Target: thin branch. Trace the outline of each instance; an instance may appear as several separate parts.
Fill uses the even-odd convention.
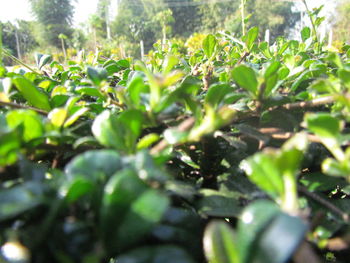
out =
[[[23,66],[33,72],[39,75],[39,73],[28,65],[24,63],[20,60],[11,54],[6,50],[3,47],[2,50],[3,54],[7,56],[14,61],[19,64]]]
[[[309,191],[306,187],[299,185],[298,187],[298,191],[302,194],[312,199],[328,209],[342,218],[345,222],[349,222],[350,216],[349,218],[349,214],[346,213],[324,198],[317,194]]]
[[[272,111],[278,109],[284,109],[289,110],[293,109],[310,108],[324,105],[334,103],[336,99],[336,96],[329,96],[325,97],[319,98],[313,100],[300,102],[295,103],[291,103],[279,106],[270,107],[268,110],[268,111]],[[350,99],[350,95],[349,94],[345,96],[348,99]]]
[[[250,52],[245,52],[243,55],[236,64],[236,66],[241,64],[245,59],[247,57],[250,55]]]
[[[32,110],[42,115],[47,116],[48,112],[45,111],[37,108],[25,105],[17,104],[16,103],[0,101],[0,106],[4,106],[13,108],[20,109]]]

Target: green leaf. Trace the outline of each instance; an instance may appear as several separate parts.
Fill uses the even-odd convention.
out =
[[[306,120],[308,129],[316,134],[321,137],[335,137],[339,135],[341,130],[341,122],[336,118],[327,113],[320,113],[318,114],[310,114],[306,115]]]
[[[218,43],[218,42],[215,36],[211,34],[209,34],[203,41],[202,45],[204,52],[204,53],[209,60],[215,53],[215,50]]]
[[[36,54],[35,58],[37,65],[37,66],[41,71],[42,67],[43,67],[48,64],[52,62],[52,57],[51,55],[41,54]]]
[[[301,32],[301,37],[303,42],[304,42],[311,37],[311,29],[308,27],[304,27]]]
[[[75,90],[75,91],[77,94],[86,95],[93,97],[101,98],[104,99],[105,97],[97,88],[93,87],[87,87],[83,86],[81,87],[77,87]]]
[[[151,189],[138,177],[136,172],[132,170],[123,170],[112,177],[105,187],[105,191],[103,199],[100,217],[101,227],[104,242],[109,252],[114,253],[120,250],[128,247],[136,243],[152,230],[152,229],[161,219],[169,204],[168,198],[156,190]]]
[[[129,209],[125,215],[123,222],[122,222],[118,231],[118,242],[123,248],[131,246],[135,244],[151,232],[154,227],[159,223],[169,206],[170,202],[167,196],[163,194],[156,190],[150,189],[139,195],[138,195],[137,199],[131,203]]]
[[[249,92],[253,95],[257,95],[258,89],[258,84],[257,77],[255,71],[251,68],[247,66],[243,65],[238,65],[240,66],[235,67],[232,72],[232,76],[235,82],[240,86]]]
[[[228,84],[222,84],[219,83],[211,85],[207,93],[205,98],[205,102],[210,104],[211,106],[215,108],[219,106],[220,103],[224,100],[225,96],[234,91],[234,89]]]
[[[338,74],[339,77],[348,89],[350,89],[350,71],[348,70],[343,69],[339,69],[337,74]]]
[[[275,217],[259,236],[257,242],[255,246],[251,251],[253,257],[251,262],[272,263],[284,263],[288,261],[295,251],[299,246],[303,240],[307,229],[306,225],[300,218],[281,213]]]
[[[65,166],[65,173],[68,180],[72,180],[80,176],[88,179],[95,183],[100,182],[105,182],[110,177],[118,170],[122,169],[122,163],[120,155],[116,152],[112,150],[95,150],[86,152],[77,156]]]
[[[35,112],[30,110],[13,110],[9,112],[8,112],[6,116],[7,122],[9,127],[14,128],[19,127],[22,129],[23,133],[23,139],[26,143],[34,139],[39,138],[44,135],[44,129],[41,117]]]
[[[169,57],[168,55],[164,61],[163,68],[163,74],[165,74],[165,75],[170,73],[173,69],[179,62],[179,59],[175,56],[172,55],[171,57],[169,54]]]
[[[266,67],[265,71],[264,76],[266,79],[277,73],[281,65],[282,64],[278,61],[273,61]]]
[[[135,74],[129,81],[127,86],[127,90],[129,94],[131,101],[134,107],[138,107],[140,105],[141,99],[141,93],[143,93],[148,90],[144,82],[143,78],[141,74]]]
[[[88,67],[87,70],[87,74],[90,80],[97,86],[99,86],[102,81],[106,80],[108,76],[108,72],[103,68],[96,68]]]
[[[190,255],[186,251],[179,247],[171,245],[161,245],[163,246],[158,246],[140,247],[130,251],[117,257],[116,260],[119,263],[194,263],[194,262]]]
[[[245,41],[246,46],[250,52],[253,47],[254,43],[256,40],[259,34],[259,28],[257,27],[252,27],[247,33]]]
[[[0,222],[16,216],[20,214],[36,207],[41,204],[43,200],[43,195],[42,197],[43,192],[42,185],[38,183],[29,182],[14,187],[9,189],[2,189],[0,193]]]
[[[256,242],[259,236],[270,223],[273,218],[280,213],[280,211],[277,205],[271,202],[267,201],[256,201],[245,208],[241,216],[238,226],[238,235],[239,249],[241,261],[243,263],[253,262],[252,259],[254,257],[254,253],[251,252],[254,251]]]
[[[245,160],[241,163],[241,167],[248,175],[250,180],[252,181],[263,190],[270,194],[272,197],[276,198],[282,196],[284,192],[284,186],[282,176],[276,164],[276,157],[274,154],[258,153],[253,156]]]
[[[148,134],[140,139],[137,144],[137,150],[139,150],[144,149],[149,147],[160,139],[160,136],[156,133],[150,133],[152,134]]]
[[[16,130],[14,131],[1,131],[0,129],[0,167],[5,167],[5,166],[14,164],[17,160],[17,157],[20,151],[21,142],[20,141],[20,135]]]
[[[67,117],[68,113],[66,109],[62,108],[55,108],[49,113],[48,118],[51,122],[54,127],[58,128],[62,127]]]
[[[50,111],[51,107],[49,101],[49,99],[47,95],[36,87],[32,82],[27,79],[23,77],[18,76],[12,79],[12,80],[15,85],[22,95],[28,102],[30,104],[33,106],[43,110]]]
[[[236,217],[240,214],[241,210],[237,196],[231,195],[227,193],[222,193],[218,191],[209,189],[201,189],[199,193],[203,196],[199,200],[196,206],[199,213],[207,216],[220,217],[226,218],[227,217]]]
[[[92,181],[88,178],[80,176],[76,176],[73,180],[68,182],[61,187],[60,192],[61,196],[64,196],[67,202],[70,203],[76,202],[80,197],[84,196],[92,191],[95,187],[96,186],[93,181]]]
[[[97,140],[103,145],[108,147],[112,147],[129,153],[135,151],[136,147],[136,141],[140,135],[143,121],[143,115],[140,111],[136,110],[127,110],[117,116],[109,111],[105,111],[98,116],[95,120],[92,126],[92,131]]]
[[[239,245],[238,241],[235,237],[235,233],[225,222],[221,221],[214,221],[208,225],[205,231],[204,238],[204,248],[205,254],[207,258],[210,263],[241,263],[238,249]]]

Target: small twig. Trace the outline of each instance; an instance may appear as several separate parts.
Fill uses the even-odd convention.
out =
[[[241,64],[245,59],[247,57],[250,55],[250,52],[245,52],[238,62],[237,61],[236,66]]]
[[[340,216],[345,222],[349,222],[349,214],[346,213],[328,201],[324,198],[317,194],[309,191],[306,187],[299,185],[298,187],[298,191],[304,195],[312,199],[325,207],[334,213]]]
[[[0,106],[4,106],[13,108],[22,109],[32,110],[42,115],[47,116],[48,112],[45,111],[37,108],[25,105],[17,104],[16,103],[0,101]]]
[[[28,65],[24,63],[20,60],[11,54],[6,50],[3,47],[2,49],[2,53],[10,58],[17,63],[25,67],[31,71],[39,75],[39,73]]]
[[[310,108],[324,105],[329,104],[335,102],[336,98],[336,96],[328,96],[326,97],[318,98],[313,100],[300,102],[295,103],[291,103],[279,106],[270,107],[268,110],[268,111],[272,111],[278,109],[285,109],[287,110],[305,108]],[[350,99],[350,94],[348,94],[344,97],[347,99]]]
[[[190,117],[179,124],[175,129],[176,129],[180,132],[184,132],[190,130],[193,126],[195,122],[195,118],[194,117]],[[170,145],[169,144],[165,139],[163,139],[156,145],[152,148],[150,152],[152,155],[160,153],[163,150]]]
[[[268,128],[260,128],[258,131],[263,134],[268,135],[272,138],[274,139],[285,140],[289,139],[296,135],[296,133],[294,132],[285,132],[282,130],[274,127],[270,127]],[[310,134],[308,134],[307,137],[310,142],[321,143],[321,141],[317,136]]]
[[[125,105],[122,104],[117,101],[111,99],[110,102],[110,103],[123,109],[125,108]]]

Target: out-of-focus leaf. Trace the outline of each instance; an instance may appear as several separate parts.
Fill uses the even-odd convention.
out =
[[[225,218],[226,217],[236,217],[240,214],[241,210],[239,206],[238,197],[223,193],[214,190],[208,189],[203,189],[199,192],[202,194],[201,200],[200,198],[197,205],[198,212],[207,216],[221,217]]]
[[[88,67],[87,70],[87,74],[90,80],[97,86],[99,86],[102,81],[106,80],[108,76],[108,72],[103,68],[96,68]]]
[[[13,111],[8,112],[6,116],[7,122],[9,127],[14,128],[15,128],[20,126],[23,130],[23,139],[25,142],[29,142],[29,141],[40,137],[43,136],[44,132],[44,128],[43,126],[42,119],[36,112],[29,110],[11,110]]]
[[[62,108],[55,108],[49,113],[48,118],[51,121],[52,125],[58,128],[62,127],[67,117],[68,113],[66,109]]]
[[[167,197],[156,190],[150,189],[137,175],[133,170],[125,170],[115,174],[109,181],[105,187],[105,191],[100,215],[101,228],[105,244],[109,252],[113,253],[120,250],[128,247],[134,244],[144,237],[159,222],[169,205],[169,201]]]
[[[241,262],[253,262],[250,260],[254,257],[253,254],[255,243],[259,236],[261,232],[263,232],[266,227],[276,215],[280,213],[280,211],[277,205],[271,202],[267,201],[256,201],[244,209],[239,222],[238,229],[238,235],[239,249],[241,258]]]
[[[92,151],[89,151],[77,156],[65,166],[65,173],[68,180],[72,180],[77,177],[81,176],[87,178],[93,182],[103,182],[105,181],[116,172],[122,168],[122,163],[120,155],[116,152],[112,150],[96,150]]]
[[[8,165],[10,165],[16,162],[17,161],[18,153],[19,153],[21,144],[20,139],[20,135],[17,131],[13,131],[1,132],[0,130],[0,167],[4,167]]]
[[[301,243],[304,238],[307,228],[306,224],[299,218],[297,217],[290,216],[286,214],[279,214],[270,222],[269,226],[266,227],[260,235],[257,242],[256,247],[251,250],[255,253],[251,253],[253,257],[251,262],[272,263],[283,263],[287,262]]]
[[[240,263],[239,249],[238,251],[239,245],[238,241],[235,237],[235,233],[226,223],[222,221],[214,221],[208,225],[205,231],[204,238],[204,248],[205,254],[207,258],[210,263]]]
[[[92,131],[97,140],[103,145],[108,147],[112,147],[129,153],[135,151],[136,147],[136,142],[141,132],[143,121],[143,116],[141,112],[137,110],[129,110],[125,111],[119,115],[115,115],[110,112],[106,110],[97,117],[94,122],[92,126]]]
[[[164,246],[143,247],[137,248],[119,256],[116,258],[116,262],[121,263],[194,263],[194,262],[190,255],[186,251],[179,247],[171,245],[162,245]]]
[[[207,93],[205,98],[205,102],[210,104],[211,106],[215,108],[216,107],[224,100],[225,96],[234,91],[234,90],[230,85],[226,84],[213,84],[215,85],[211,85]]]
[[[9,189],[3,189],[0,193],[0,222],[10,218],[14,217],[39,205],[44,201],[42,196],[43,192],[42,185],[39,183],[29,182],[14,187]]]

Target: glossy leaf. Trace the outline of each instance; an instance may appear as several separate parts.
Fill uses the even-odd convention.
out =
[[[255,247],[256,241],[260,235],[270,223],[273,218],[277,216],[280,212],[280,211],[277,205],[271,202],[267,201],[256,201],[244,209],[242,213],[241,218],[238,225],[238,235],[239,249],[241,261],[240,262],[244,263],[253,262],[252,259],[254,257],[254,253],[251,252],[257,248]]]
[[[49,111],[51,108],[50,103],[48,97],[45,93],[41,91],[30,81],[23,77],[18,76],[12,80],[15,85],[20,92],[23,96],[28,102],[30,104],[33,106],[43,110]]]
[[[232,74],[234,80],[238,85],[254,95],[256,95],[258,90],[258,83],[255,71],[251,68],[247,66],[243,65],[239,65],[233,69]]]
[[[282,175],[277,167],[275,160],[276,157],[268,154],[258,153],[253,156],[242,162],[241,167],[247,174],[252,181],[262,189],[268,193],[273,197],[276,198],[283,195],[284,191],[284,186],[283,182]]]
[[[287,215],[288,214],[280,214],[274,218],[261,234],[258,240],[256,247],[253,249],[254,253],[252,253],[253,257],[252,262],[271,263],[284,263],[288,261],[301,243],[304,238],[307,228],[304,222],[299,218]]]

